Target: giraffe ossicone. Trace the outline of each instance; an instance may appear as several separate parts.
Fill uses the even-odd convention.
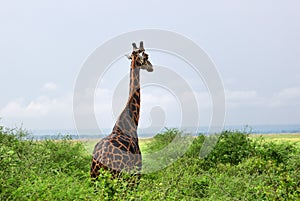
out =
[[[149,72],[153,72],[153,67],[151,63],[148,59],[148,54],[145,53],[143,42],[141,40],[139,49],[134,42],[133,44],[132,42],[133,50],[130,56],[126,56],[131,60],[130,71],[130,78],[129,95],[127,103],[124,109],[118,118],[112,130],[111,134],[101,139],[95,146],[92,157],[91,171],[90,173],[92,178],[97,178],[99,174],[99,170],[102,168],[105,170],[110,170],[113,174],[117,174],[121,172],[125,172],[139,175],[142,168],[142,158],[138,141],[137,129],[139,121],[140,109],[140,69],[146,70]]]

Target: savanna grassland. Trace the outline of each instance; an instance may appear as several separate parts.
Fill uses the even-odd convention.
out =
[[[257,135],[253,136],[243,132],[233,131],[224,131],[219,135],[218,142],[212,151],[204,158],[199,158],[200,149],[207,136],[201,135],[195,138],[186,153],[182,156],[174,154],[170,155],[160,154],[158,161],[174,162],[172,164],[156,172],[143,175],[138,186],[134,187],[128,184],[131,180],[121,177],[113,180],[107,172],[101,172],[99,180],[92,183],[89,174],[91,156],[87,150],[86,143],[75,141],[67,137],[62,140],[46,140],[40,141],[25,139],[27,133],[21,129],[7,129],[0,127],[0,200],[300,200],[300,145],[298,140],[286,140],[287,136],[283,136],[283,140],[279,140],[276,134],[276,141],[272,140],[271,136],[261,137]],[[176,135],[181,136],[181,140],[185,143],[186,137],[182,132],[175,129],[167,129],[164,133],[160,133],[153,138],[141,140],[142,154],[154,152],[161,149],[170,143]],[[147,156],[144,160],[144,166],[155,165],[156,161],[148,161]],[[88,149],[92,149],[93,143],[89,142]],[[174,150],[182,147],[169,147]]]

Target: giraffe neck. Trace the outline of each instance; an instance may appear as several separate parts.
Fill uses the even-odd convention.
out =
[[[118,133],[120,133],[128,135],[137,139],[137,129],[139,120],[140,106],[140,68],[136,67],[132,65],[130,72],[130,80],[129,93],[129,97],[126,106],[120,115],[113,129],[113,132]]]

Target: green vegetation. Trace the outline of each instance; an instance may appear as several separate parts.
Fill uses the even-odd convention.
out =
[[[72,140],[67,137],[62,140],[51,140],[37,141],[30,139],[25,140],[26,132],[20,129],[13,130],[0,127],[0,200],[300,200],[300,145],[292,142],[280,142],[266,141],[262,137],[254,138],[245,133],[226,131],[219,135],[218,142],[212,152],[203,159],[199,159],[199,153],[206,136],[200,135],[194,140],[185,155],[181,157],[174,155],[174,163],[158,172],[143,175],[138,186],[134,187],[128,185],[129,180],[125,178],[111,179],[110,174],[102,171],[99,180],[91,183],[89,172],[91,157],[82,142]],[[174,129],[169,129],[150,140],[141,140],[143,154],[159,150],[171,142],[177,135],[181,135],[179,139],[186,140],[181,131]],[[150,165],[146,157],[145,164]]]

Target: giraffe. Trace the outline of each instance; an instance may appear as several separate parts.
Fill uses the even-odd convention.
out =
[[[133,50],[131,55],[126,56],[131,59],[130,72],[130,76],[129,95],[127,103],[124,109],[118,118],[112,130],[111,134],[102,139],[95,145],[92,157],[91,171],[90,172],[91,177],[97,179],[100,168],[111,171],[114,177],[124,171],[128,173],[140,175],[140,172],[142,168],[142,159],[138,141],[137,129],[139,121],[140,107],[140,69],[146,70],[149,72],[153,72],[153,67],[151,63],[148,59],[148,53],[146,55],[142,40],[138,49],[136,44],[132,42]]]

